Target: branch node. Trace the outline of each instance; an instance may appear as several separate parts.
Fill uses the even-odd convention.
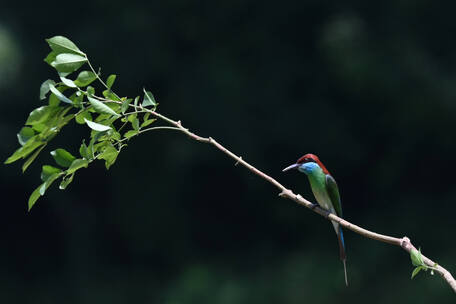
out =
[[[235,166],[237,166],[242,159],[242,156],[239,156],[239,159],[236,161]]]
[[[411,242],[409,238],[405,236],[401,239],[401,244],[400,244],[402,248],[406,250],[413,249],[414,247]]]
[[[293,192],[291,190],[287,189],[283,189],[281,193],[279,193],[279,196],[282,197],[287,198],[287,197],[291,198],[293,196]]]

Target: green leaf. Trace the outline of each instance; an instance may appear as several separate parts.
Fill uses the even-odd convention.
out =
[[[115,140],[116,140],[116,141],[121,139],[121,134],[119,132],[113,131],[111,135],[111,138]]]
[[[54,181],[61,176],[62,173],[55,173],[48,177],[48,178],[41,186],[39,189],[39,192],[41,196],[45,194],[45,192]]]
[[[89,152],[88,148],[85,143],[86,142],[83,142],[80,147],[79,152],[80,154],[84,159],[91,160],[93,157]]]
[[[39,140],[37,140],[37,135],[35,135],[35,136],[29,139],[24,146],[23,146],[15,151],[4,163],[7,164],[11,163],[18,160],[19,159],[24,158],[31,153],[37,148],[45,144],[45,143]]]
[[[66,189],[67,186],[73,181],[74,173],[68,176],[68,175],[63,178],[59,186],[59,189],[63,190]]]
[[[71,88],[77,88],[77,85],[71,80],[62,76],[60,76],[60,78],[64,85],[65,85]]]
[[[40,189],[44,183],[43,184],[36,188],[32,193],[29,198],[28,203],[28,211],[30,211],[33,206],[36,202],[40,196]]]
[[[133,129],[137,131],[139,130],[139,121],[137,117],[134,117],[134,118],[131,122]]]
[[[105,163],[106,169],[109,169],[111,165],[115,162],[119,152],[111,145],[110,145],[105,148],[105,150],[97,157],[105,160]]]
[[[82,112],[78,114],[77,114],[75,119],[78,124],[85,124],[85,120],[83,119],[86,119],[90,121],[92,121],[92,117],[89,111],[87,110],[86,110]]]
[[[92,86],[88,86],[86,90],[87,95],[95,95],[95,90]]]
[[[55,81],[50,79],[48,79],[41,84],[40,89],[40,100],[44,100],[45,99],[48,92],[50,91],[49,84],[55,85]]]
[[[412,279],[424,268],[423,266],[419,266],[415,268],[412,273],[411,278]]]
[[[140,127],[142,128],[146,127],[156,121],[156,119],[148,119],[150,120],[145,120],[141,125]]]
[[[132,113],[134,114],[131,114],[127,116],[127,120],[132,123],[133,123],[134,120],[137,119],[137,113]]]
[[[54,52],[58,54],[65,53],[73,53],[85,56],[85,54],[71,41],[67,38],[62,36],[54,36],[54,37],[47,39],[46,40],[50,47]]]
[[[87,96],[89,101],[97,113],[108,114],[116,116],[121,116],[113,110],[108,106],[102,102],[97,100],[97,99],[90,97],[92,96]]]
[[[138,95],[136,98],[135,96],[134,103],[135,108],[138,104],[139,98],[140,98]]]
[[[108,89],[112,89],[111,88],[113,85],[115,81],[116,77],[116,76],[117,75],[113,74],[108,77],[106,82]]]
[[[42,150],[46,145],[45,144],[42,146],[33,153],[24,163],[22,167],[22,171],[25,172],[28,167],[36,158]]]
[[[156,106],[156,101],[153,95],[150,91],[145,91],[147,90],[143,89],[144,93],[144,99],[142,105],[142,106],[146,107],[147,106]]]
[[[19,142],[21,146],[25,145],[26,142],[35,135],[35,131],[32,128],[28,127],[23,127],[17,135],[18,139]]]
[[[66,170],[66,174],[68,175],[73,173],[79,169],[88,167],[89,161],[85,159],[75,159],[72,163],[70,167]]]
[[[132,101],[132,99],[126,99],[122,102],[121,109],[122,114],[124,114],[127,110],[129,106],[129,105]]]
[[[65,53],[57,55],[55,59],[51,64],[58,72],[68,74],[73,72],[79,69],[81,66],[87,62],[87,58],[79,55],[67,53]]]
[[[60,102],[60,101],[55,94],[50,94],[48,101],[49,106],[54,107],[55,107],[59,106]]]
[[[78,87],[84,87],[88,85],[97,79],[97,75],[91,71],[81,71],[74,82]]]
[[[84,118],[84,120],[89,127],[93,130],[101,132],[106,131],[112,129],[110,126],[108,126],[93,122],[88,120]]]
[[[425,266],[424,262],[421,255],[421,250],[417,251],[416,249],[412,249],[410,252],[410,255],[412,263],[415,266]]]
[[[68,98],[73,101],[73,104],[72,104],[74,107],[82,109],[83,107],[83,105],[84,95],[83,95],[78,91],[77,91]]]
[[[124,135],[125,138],[130,138],[138,134],[140,132],[136,130],[131,130],[127,132]]]
[[[54,85],[50,84],[49,83],[49,88],[52,93],[60,100],[66,103],[72,104],[73,103],[72,100],[71,100],[64,95],[57,89],[56,89]]]
[[[52,66],[52,62],[54,62],[56,58],[57,54],[56,52],[52,51],[51,51],[44,60],[47,63]]]
[[[112,89],[107,89],[102,92],[103,96],[107,99],[116,101],[120,101],[120,99],[110,90]]]
[[[30,113],[28,118],[25,124],[28,125],[32,125],[42,123],[48,119],[50,115],[54,108],[49,106],[44,106],[37,108]]]
[[[63,167],[69,167],[76,158],[70,153],[64,149],[60,148],[50,152],[57,164]]]
[[[41,176],[40,176],[42,181],[44,182],[52,175],[56,173],[58,173],[62,172],[62,170],[58,168],[48,165],[43,165],[42,167]]]

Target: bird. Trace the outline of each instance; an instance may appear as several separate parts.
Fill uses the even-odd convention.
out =
[[[316,155],[308,153],[301,157],[293,164],[283,169],[283,172],[293,169],[297,169],[298,171],[306,174],[309,180],[312,191],[319,206],[336,215],[342,218],[342,207],[337,183],[330,173]],[[346,262],[346,254],[345,245],[342,228],[338,222],[331,221],[337,235],[339,246],[339,254],[344,267],[345,283],[348,286]]]

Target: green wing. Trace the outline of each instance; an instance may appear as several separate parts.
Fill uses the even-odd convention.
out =
[[[335,180],[331,175],[327,174],[326,177],[326,187],[330,198],[336,212],[339,217],[342,217],[342,209],[339,192],[337,184]]]

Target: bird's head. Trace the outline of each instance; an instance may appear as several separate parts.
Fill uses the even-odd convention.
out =
[[[310,154],[306,154],[300,158],[293,164],[283,169],[283,172],[293,169],[297,169],[297,170],[306,174],[310,174],[315,171],[315,170],[320,169],[326,174],[330,174],[323,164],[321,162],[317,156],[309,153]]]

